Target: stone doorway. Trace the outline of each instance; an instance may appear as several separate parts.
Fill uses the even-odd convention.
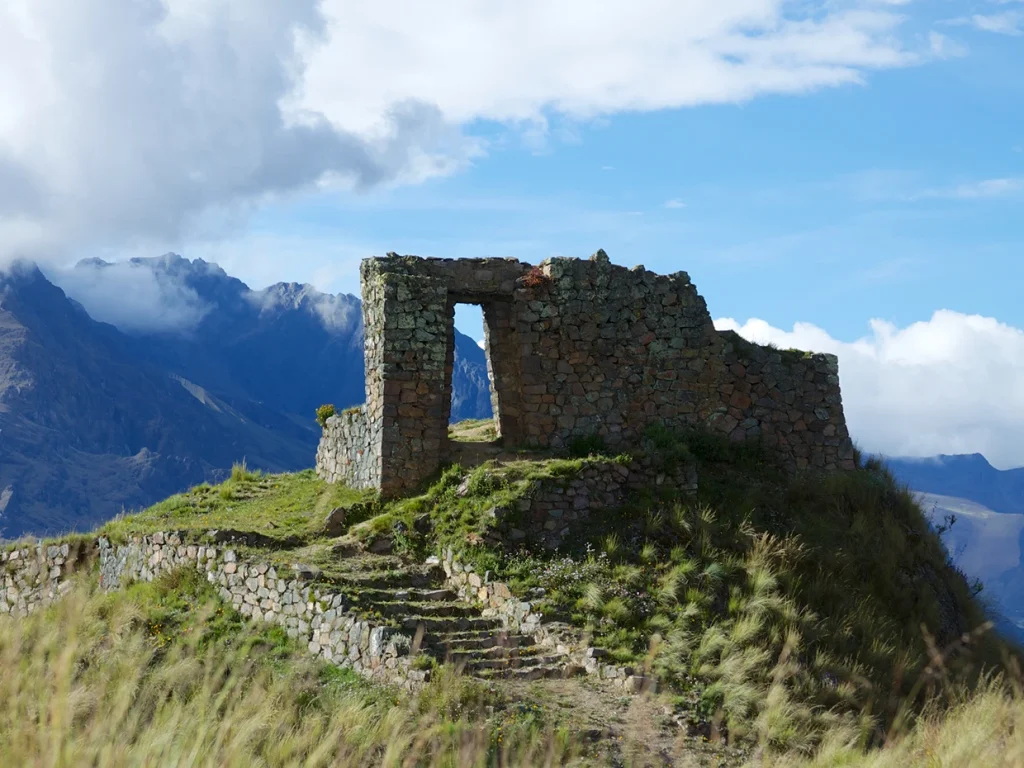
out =
[[[454,365],[454,322],[456,307],[468,305],[481,308],[484,334],[483,347],[486,360],[492,412],[492,418],[486,422],[462,425],[457,429],[449,428],[447,441],[442,453],[448,460],[470,465],[475,464],[521,442],[519,381],[515,330],[510,297],[481,296],[453,293],[449,297],[449,309],[447,321],[448,334],[445,370],[445,393],[450,405]]]

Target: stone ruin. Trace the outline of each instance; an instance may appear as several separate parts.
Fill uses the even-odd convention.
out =
[[[598,436],[611,451],[638,444],[650,424],[659,423],[671,429],[708,428],[736,440],[759,440],[767,453],[790,471],[854,469],[854,452],[843,413],[836,356],[757,346],[730,332],[716,331],[705,302],[685,272],[660,276],[641,267],[614,266],[602,250],[587,260],[554,257],[535,266],[513,259],[442,259],[395,255],[363,260],[361,270],[365,347],[366,403],[328,418],[317,454],[317,473],[325,480],[380,490],[387,497],[415,488],[454,454],[448,438],[454,350],[454,308],[459,302],[483,307],[486,353],[495,424],[503,447],[508,449],[565,448],[576,438]]]

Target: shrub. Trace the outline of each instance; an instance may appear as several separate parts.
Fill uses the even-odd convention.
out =
[[[249,470],[245,459],[239,463],[234,463],[231,471],[230,480],[235,483],[240,483],[258,480],[261,475],[261,470]]]
[[[569,443],[568,448],[568,452],[571,457],[578,458],[583,458],[588,456],[602,454],[605,449],[604,439],[599,434],[590,434],[590,435],[575,437]]]
[[[332,416],[335,415],[336,410],[334,404],[324,404],[317,408],[316,413],[316,419],[319,425],[324,429],[326,425],[326,421]]]
[[[522,278],[522,285],[527,288],[536,288],[545,285],[551,280],[539,267],[535,266]]]

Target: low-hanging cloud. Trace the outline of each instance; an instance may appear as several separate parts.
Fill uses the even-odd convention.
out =
[[[836,340],[818,326],[797,322],[791,331],[780,330],[757,318],[740,323],[728,317],[714,321],[717,328],[735,330],[750,341],[838,354],[845,412],[852,436],[865,450],[893,455],[924,456],[946,453],[983,453],[996,467],[1024,466],[1024,445],[1019,438],[1024,426],[1024,331],[992,318],[940,310],[929,319],[901,328],[883,320],[871,320],[871,334],[851,343]]]
[[[108,263],[97,259],[80,263],[73,269],[48,270],[48,277],[62,288],[68,296],[80,303],[93,319],[111,324],[128,333],[169,332],[187,332],[195,328],[211,308],[201,297],[178,276],[143,263],[124,262]]]
[[[192,232],[215,229],[253,203],[329,179],[360,187],[447,172],[471,155],[472,147],[444,122],[437,108],[410,97],[387,104],[380,113],[384,128],[371,138],[340,129],[313,107],[289,111],[280,106],[304,75],[304,64],[296,46],[325,39],[318,0],[7,0],[0,5],[0,262],[22,255],[38,259],[69,248],[112,247],[180,241]],[[358,68],[338,73],[339,78],[362,77]]]

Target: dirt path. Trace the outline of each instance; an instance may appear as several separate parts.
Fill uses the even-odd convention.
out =
[[[588,678],[574,678],[563,680],[543,680],[530,683],[508,681],[502,687],[509,699],[539,705],[546,722],[582,735],[594,744],[598,763],[616,766],[740,766],[746,762],[747,753],[729,746],[710,743],[700,735],[689,735],[686,723],[675,713],[668,697],[660,695],[630,695],[608,683]]]

